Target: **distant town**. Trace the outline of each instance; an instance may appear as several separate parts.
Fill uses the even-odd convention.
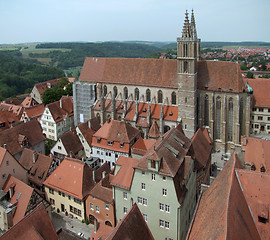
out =
[[[256,46],[212,46],[204,47],[197,33],[194,10],[185,13],[182,31],[178,33],[177,48],[173,44],[117,43],[61,43],[41,43],[33,45],[1,46],[0,59],[0,240],[19,239],[64,239],[115,240],[122,239],[141,240],[261,239],[269,239],[270,171],[269,153],[270,145],[270,46],[261,42]]]

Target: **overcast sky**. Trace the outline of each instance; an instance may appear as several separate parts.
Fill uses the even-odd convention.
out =
[[[190,12],[194,9],[198,35],[203,41],[265,41],[270,42],[270,29],[269,25],[270,21],[270,0],[157,0],[39,0],[0,0],[0,43],[48,42],[77,41],[121,41],[132,40],[155,41],[175,41],[181,34],[186,9]]]

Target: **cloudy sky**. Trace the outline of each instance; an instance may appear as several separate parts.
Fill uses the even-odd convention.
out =
[[[156,41],[175,41],[181,34],[186,8],[190,13],[192,8],[194,9],[197,27],[198,36],[204,41],[263,41],[270,42],[270,30],[269,26],[270,20],[270,0],[158,0],[0,0],[0,43],[48,42],[69,41],[120,41],[133,40]]]

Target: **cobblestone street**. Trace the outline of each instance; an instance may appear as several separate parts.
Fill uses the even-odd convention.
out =
[[[60,213],[52,212],[52,221],[54,226],[56,230],[57,231],[62,228],[62,229],[66,229],[78,235],[78,233],[83,233],[84,235],[83,239],[90,239],[91,233],[92,233],[93,225],[89,224],[90,225],[87,225],[76,219],[69,216],[67,216],[62,213]]]

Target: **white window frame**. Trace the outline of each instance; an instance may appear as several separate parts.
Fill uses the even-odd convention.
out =
[[[141,189],[145,191],[146,189],[146,184],[145,183],[141,183]]]
[[[125,192],[123,192],[123,199],[126,200],[127,200],[127,193]]]

